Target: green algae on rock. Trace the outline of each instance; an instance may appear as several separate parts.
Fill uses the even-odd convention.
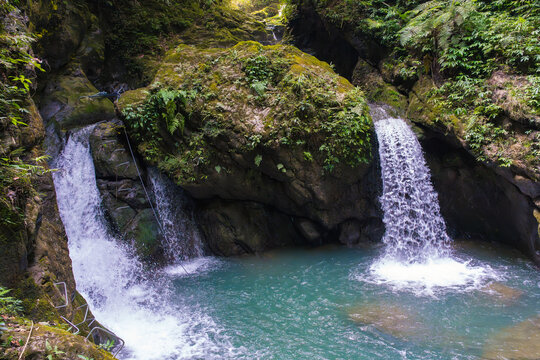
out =
[[[113,104],[109,99],[103,98],[89,98],[89,96],[96,94],[98,91],[87,78],[77,62],[68,66],[62,73],[50,80],[40,100],[41,113],[47,125],[56,124],[59,129],[66,130],[91,124],[103,120],[108,120],[114,118],[115,114]]]
[[[266,46],[253,42],[243,42],[229,49],[204,49],[183,44],[167,54],[152,84],[148,88],[127,93],[120,98],[119,107],[124,114],[126,126],[146,161],[156,165],[196,198],[210,198],[216,196],[225,199],[254,201],[269,205],[284,212],[310,218],[332,228],[347,218],[365,218],[370,196],[358,182],[366,175],[371,162],[372,124],[362,91],[354,87],[345,79],[334,73],[329,65],[290,46]],[[364,201],[349,201],[342,196],[346,193],[363,194]]]
[[[370,146],[371,124],[363,95],[348,82],[334,73],[328,64],[288,46],[271,46],[265,47],[253,42],[243,42],[230,49],[204,49],[183,45],[168,53],[150,88],[152,92],[144,104],[131,107],[124,96],[119,102],[134,136],[143,139],[139,149],[148,160],[157,161],[160,168],[174,174],[179,183],[198,181],[203,174],[197,174],[202,165],[211,163],[212,153],[199,143],[233,131],[237,137],[236,149],[240,152],[252,151],[256,146],[302,148],[305,152],[306,161],[314,160],[324,164],[326,170],[330,172],[338,164],[357,166],[370,161]],[[182,159],[172,159],[173,152],[165,152],[162,145],[175,136],[181,138],[185,144],[178,144],[177,152],[182,154]],[[163,101],[170,106],[177,102],[181,105],[168,117],[162,117],[159,101]],[[183,133],[181,127],[170,132],[172,123],[175,119],[188,129]]]

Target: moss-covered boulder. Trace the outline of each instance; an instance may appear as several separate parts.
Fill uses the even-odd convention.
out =
[[[39,34],[35,49],[46,62],[48,70],[57,71],[70,62],[75,53],[79,52],[85,60],[83,64],[89,66],[84,68],[89,68],[103,60],[104,54],[104,44],[102,34],[99,28],[98,19],[90,10],[89,4],[84,0],[66,1],[45,1],[41,0],[28,2],[28,13],[30,20],[30,31]]]
[[[360,57],[354,69],[351,82],[362,89],[370,102],[385,104],[389,105],[403,114],[406,110],[407,106],[407,97],[400,93],[397,88],[384,81],[383,77],[378,70],[362,59]]]
[[[59,130],[67,130],[91,124],[99,121],[112,119],[115,115],[114,107],[112,103],[109,99],[102,97],[89,97],[97,94],[98,91],[87,78],[85,74],[77,63],[72,63],[62,73],[49,80],[39,100],[40,110],[42,116],[47,126],[53,126]]]
[[[243,42],[229,49],[204,49],[183,45],[169,52],[162,64],[152,85],[147,88],[128,92],[119,100],[119,106],[125,117],[125,123],[145,160],[159,167],[196,198],[253,201],[270,206],[284,213],[311,219],[327,230],[350,218],[364,220],[372,215],[374,196],[364,181],[371,164],[372,125],[363,93],[333,71],[329,65],[290,46],[264,46],[254,42]]]
[[[0,333],[0,339],[4,345],[0,347],[0,357],[6,360],[29,359],[49,359],[68,360],[77,359],[112,360],[116,359],[110,353],[98,347],[94,344],[87,340],[82,336],[73,334],[60,328],[52,326],[48,322],[33,323],[17,318],[6,318],[7,331]]]

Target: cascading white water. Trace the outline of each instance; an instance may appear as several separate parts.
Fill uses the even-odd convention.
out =
[[[223,358],[228,358],[232,348],[227,339],[220,335],[221,329],[202,311],[192,306],[171,305],[179,302],[171,301],[170,279],[161,274],[149,274],[129,249],[111,235],[104,222],[100,195],[96,183],[94,166],[89,147],[89,135],[94,127],[90,126],[72,134],[63,151],[55,161],[54,166],[60,170],[53,174],[60,214],[66,230],[77,288],[87,300],[97,320],[113,331],[126,342],[126,350],[119,355],[121,359],[147,360],[212,358],[217,353]]]
[[[151,168],[149,174],[157,212],[163,233],[164,241],[163,245],[166,255],[171,263],[176,263],[203,256],[203,248],[201,240],[193,219],[193,212],[184,207],[187,201],[186,197],[178,187],[169,179],[155,169]]]
[[[445,223],[440,213],[437,195],[431,183],[430,173],[423,156],[422,148],[413,132],[402,119],[391,117],[384,114],[382,118],[376,120],[374,124],[378,139],[383,191],[380,201],[384,215],[385,233],[382,241],[386,244],[387,255],[405,262],[420,262],[431,258],[445,256],[448,252],[449,239],[446,233]]]
[[[490,269],[470,266],[468,262],[453,258],[450,249],[450,240],[446,232],[446,225],[441,215],[437,195],[431,183],[431,175],[424,158],[421,146],[412,130],[403,119],[390,116],[383,107],[372,106],[371,111],[378,140],[383,190],[380,200],[384,215],[385,233],[383,239],[385,250],[383,256],[374,263],[370,269],[377,282],[385,282],[400,288],[410,288],[430,293],[437,287],[458,287],[475,288],[489,276],[494,277]]]

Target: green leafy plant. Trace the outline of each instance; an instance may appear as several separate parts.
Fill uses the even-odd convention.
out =
[[[263,159],[262,155],[259,154],[258,156],[257,154],[254,160],[255,165],[258,167],[259,167]]]
[[[112,339],[107,339],[105,343],[102,343],[98,345],[98,347],[103,349],[107,351],[108,351],[112,350],[115,346],[116,345],[114,340]]]
[[[92,358],[82,355],[78,355],[78,359],[79,358],[83,360],[94,360],[94,358]]]
[[[20,314],[23,310],[22,305],[22,301],[7,295],[11,290],[0,286],[0,314],[5,315],[16,315]]]
[[[53,360],[57,357],[59,357],[64,354],[65,354],[65,352],[58,349],[58,348],[55,344],[54,348],[46,339],[45,347],[46,345],[46,350],[47,354],[46,359],[49,360]]]
[[[45,162],[49,156],[41,156],[29,161],[23,161],[18,157],[25,151],[22,147],[11,152],[10,156],[0,158],[0,184],[3,190],[0,197],[0,224],[9,225],[15,225],[21,222],[23,216],[22,212],[18,207],[19,199],[32,195],[35,191],[32,186],[32,180],[38,177],[55,170],[47,168]]]
[[[138,108],[128,108],[124,110],[124,115],[129,122],[130,127],[138,131],[150,130],[157,133],[162,126],[171,134],[178,130],[183,134],[185,123],[185,118],[190,115],[186,108],[190,100],[193,96],[193,92],[189,92],[181,90],[160,89],[153,91],[144,104]]]

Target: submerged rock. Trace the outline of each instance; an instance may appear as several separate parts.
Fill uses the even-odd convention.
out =
[[[370,325],[382,332],[398,338],[407,339],[414,337],[421,337],[425,332],[425,326],[418,320],[417,316],[405,309],[395,305],[379,304],[368,304],[351,308],[348,312],[350,319],[357,323],[365,325]]]
[[[486,342],[484,349],[483,358],[491,360],[497,360],[501,359],[512,360],[535,360],[540,359],[540,316],[536,316],[504,330],[496,334]]]
[[[510,287],[498,282],[494,282],[490,284],[485,286],[481,290],[486,293],[490,295],[494,300],[502,303],[507,305],[513,303],[519,299],[523,295],[523,291]]]

